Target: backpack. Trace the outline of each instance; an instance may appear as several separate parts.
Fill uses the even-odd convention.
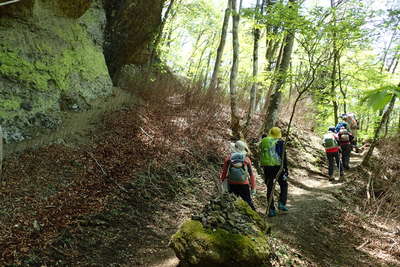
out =
[[[276,146],[279,140],[279,139],[274,138],[270,137],[267,137],[262,139],[262,141],[260,145],[261,155],[261,165],[264,166],[280,166],[281,164],[281,158],[279,154],[277,153]]]
[[[358,123],[356,117],[354,113],[348,113],[347,115],[349,119],[348,118],[349,124],[350,129],[357,129],[358,127]]]
[[[334,135],[332,133],[328,133],[323,136],[323,147],[324,145],[325,149],[329,149],[333,148],[338,147],[338,144],[336,140]]]
[[[342,142],[348,142],[350,141],[350,137],[348,132],[347,129],[343,129],[345,128],[341,129],[340,128],[339,135],[339,141]]]
[[[237,152],[231,154],[229,166],[228,171],[228,180],[234,182],[244,182],[248,179],[249,175],[247,167],[245,164],[245,154]]]

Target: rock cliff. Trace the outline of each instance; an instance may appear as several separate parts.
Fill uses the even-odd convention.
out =
[[[56,128],[62,123],[59,111],[68,110],[78,111],[90,108],[90,101],[100,96],[109,95],[113,86],[111,77],[126,64],[146,64],[149,58],[149,50],[161,19],[162,0],[103,0],[23,0],[17,3],[0,7],[0,124],[5,128],[5,142],[19,141],[31,137],[37,127]]]

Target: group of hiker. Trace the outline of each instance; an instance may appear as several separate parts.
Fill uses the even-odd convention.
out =
[[[273,197],[274,187],[277,181],[281,189],[278,202],[278,210],[283,211],[289,211],[286,205],[288,190],[288,178],[289,174],[284,141],[282,139],[281,128],[274,127],[269,130],[268,135],[264,134],[259,143],[260,164],[264,174],[264,179],[267,189],[267,213],[270,218],[277,215]],[[250,150],[245,142],[240,140],[230,144],[231,152],[225,159],[220,179],[222,183],[226,183],[228,192],[232,193],[246,201],[253,210],[256,210],[252,198],[256,193],[256,182],[255,175],[252,169],[252,163],[249,156]],[[350,155],[353,148],[357,148],[357,135],[358,123],[353,113],[347,113],[340,116],[342,120],[335,126],[328,127],[328,131],[323,137],[323,142],[328,162],[328,171],[329,181],[334,181],[333,177],[335,165],[339,171],[339,180],[343,179],[344,175],[344,171],[349,169]]]
[[[278,204],[278,209],[282,211],[288,211],[286,204],[287,200],[288,184],[287,179],[289,174],[284,142],[281,138],[281,129],[277,127],[272,127],[267,135],[263,135],[259,144],[260,152],[260,163],[264,173],[264,180],[267,187],[268,211],[268,216],[272,217],[276,215],[276,210],[273,198],[273,186],[276,178],[281,188]],[[254,211],[255,207],[252,198],[256,193],[256,181],[254,173],[252,169],[252,163],[248,155],[250,152],[245,142],[240,140],[231,144],[231,154],[226,157],[224,163],[222,172],[220,178],[222,182],[227,181],[228,185],[228,191],[240,197],[249,204]]]
[[[335,166],[337,167],[339,175],[339,180],[344,180],[344,171],[349,169],[350,157],[351,152],[354,146],[357,152],[357,134],[358,124],[354,114],[352,112],[347,114],[342,114],[341,117],[342,121],[335,126],[328,127],[328,131],[323,137],[323,143],[328,161],[328,171],[329,181],[333,181],[335,179],[333,177]]]

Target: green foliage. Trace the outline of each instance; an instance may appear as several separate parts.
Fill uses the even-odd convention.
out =
[[[396,94],[399,98],[400,96],[400,90],[399,86],[391,85],[387,85],[380,88],[373,90],[372,90],[365,92],[365,97],[360,101],[375,110],[380,110],[384,108],[390,101],[393,95]]]

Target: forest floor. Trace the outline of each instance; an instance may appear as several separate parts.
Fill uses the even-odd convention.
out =
[[[195,105],[191,101],[199,102],[198,96],[183,96],[179,98],[170,98],[159,105],[143,104],[89,117],[84,132],[78,142],[74,138],[13,154],[5,161],[5,171],[0,186],[0,266],[176,266],[180,263],[168,246],[169,238],[191,214],[202,209],[203,205],[215,195],[214,178],[218,177],[223,157],[227,151],[229,136],[227,115],[214,106],[208,106],[201,102]],[[346,173],[346,182],[328,182],[324,157],[318,137],[309,132],[297,128],[289,143],[289,154],[290,171],[288,212],[267,219],[272,226],[272,236],[284,243],[289,248],[278,255],[282,266],[393,266],[400,265],[400,236],[395,223],[384,222],[378,217],[367,217],[362,211],[362,196],[365,179],[356,167],[362,156],[353,154],[353,169]],[[258,211],[265,214],[265,185],[259,175],[258,180],[258,191],[255,201]],[[190,103],[191,111],[186,108]]]

